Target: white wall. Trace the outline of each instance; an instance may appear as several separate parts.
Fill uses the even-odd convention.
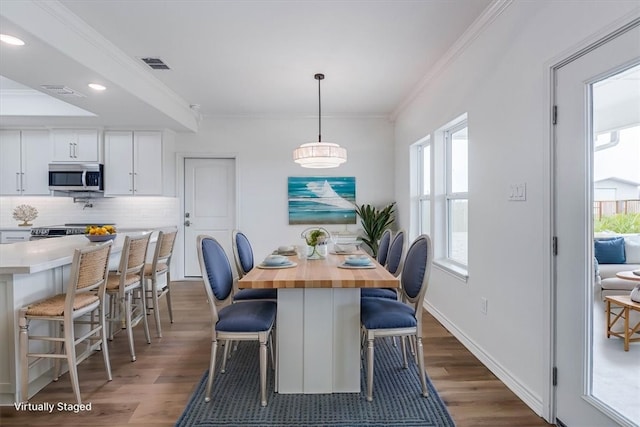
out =
[[[514,1],[466,50],[429,82],[419,95],[398,117],[395,130],[396,148],[396,170],[395,193],[399,206],[401,226],[409,227],[409,146],[461,114],[468,112],[469,137],[469,280],[465,283],[434,267],[426,298],[428,307],[501,377],[537,414],[543,414],[548,403],[548,362],[545,350],[549,344],[547,309],[544,296],[551,286],[544,271],[550,244],[545,228],[550,216],[544,208],[548,200],[548,167],[549,131],[548,124],[550,87],[547,78],[551,63],[575,49],[577,45],[637,7],[637,2],[614,1],[573,1],[551,2]],[[526,202],[507,202],[509,183],[527,183]],[[488,297],[488,315],[481,314],[481,297]]]
[[[176,134],[175,153],[203,153],[235,157],[238,177],[238,218],[237,227],[247,234],[253,245],[256,258],[260,259],[280,245],[302,243],[300,233],[306,226],[289,226],[288,221],[287,190],[287,176],[356,176],[356,200],[358,204],[367,203],[381,205],[392,201],[394,196],[394,166],[393,125],[388,120],[379,118],[362,118],[342,119],[322,118],[323,141],[336,143],[347,149],[349,161],[336,169],[304,169],[293,162],[292,151],[302,143],[317,141],[317,118],[204,118],[198,134]],[[331,231],[357,230],[359,223],[347,226],[335,225],[326,227]],[[169,160],[168,168],[175,170],[175,157]]]

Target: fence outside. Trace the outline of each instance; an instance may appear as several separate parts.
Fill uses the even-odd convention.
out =
[[[624,200],[602,201],[594,201],[594,219],[598,220],[604,217],[612,216],[617,214],[640,213],[640,199],[636,199],[634,200]]]

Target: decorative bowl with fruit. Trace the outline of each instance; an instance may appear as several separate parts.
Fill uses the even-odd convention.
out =
[[[112,225],[103,225],[101,226],[95,225],[86,226],[85,235],[90,241],[95,242],[102,242],[114,239],[117,237],[116,228]]]

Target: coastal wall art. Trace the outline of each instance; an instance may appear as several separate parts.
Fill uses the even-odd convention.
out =
[[[288,200],[289,224],[356,224],[355,202],[356,198],[356,190],[355,177],[323,177],[307,176],[305,177],[288,177]]]

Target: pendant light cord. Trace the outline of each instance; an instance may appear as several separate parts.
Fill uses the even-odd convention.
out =
[[[320,85],[321,79],[325,77],[322,75],[318,75],[314,76],[318,79],[318,100],[319,120],[318,118],[319,125],[319,129],[318,142],[321,142],[321,98]]]

